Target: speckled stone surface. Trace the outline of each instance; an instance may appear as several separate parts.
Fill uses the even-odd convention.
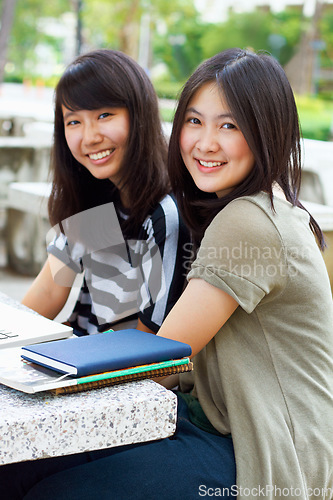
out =
[[[164,438],[173,434],[176,426],[176,418],[177,400],[174,394],[151,380],[144,380],[90,391],[65,395],[55,395],[47,392],[29,395],[0,385],[0,464],[50,457]]]
[[[173,434],[176,428],[177,400],[176,395],[150,379],[83,392],[63,395],[56,395],[50,392],[34,394],[26,394],[0,384],[0,464],[71,454],[80,452],[165,438]],[[0,301],[21,308],[25,307],[0,292]]]

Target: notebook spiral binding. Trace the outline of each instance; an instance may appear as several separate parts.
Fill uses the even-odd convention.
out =
[[[66,394],[79,392],[106,387],[139,380],[150,378],[162,377],[170,375],[192,371],[194,363],[190,362],[186,364],[153,370],[140,373],[136,373],[105,379],[64,387],[53,389],[50,391],[56,394]]]

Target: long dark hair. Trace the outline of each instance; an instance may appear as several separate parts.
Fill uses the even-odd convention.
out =
[[[287,199],[292,205],[304,208],[298,199],[301,180],[301,157],[299,120],[293,92],[283,69],[273,57],[264,53],[256,53],[236,48],[222,52],[203,62],[189,79],[183,88],[175,115],[173,129],[170,139],[168,164],[170,180],[185,220],[189,226],[196,241],[200,242],[205,230],[217,213],[231,201],[241,196],[251,195],[263,190],[269,194],[273,210],[273,187],[274,181],[280,185]],[[180,135],[189,103],[197,91],[206,83],[216,83],[221,94],[227,103],[255,158],[255,165],[248,177],[241,182],[232,192],[221,198],[213,194],[207,194],[197,188],[182,159],[179,146]],[[310,214],[310,225],[322,249],[325,245],[322,231]]]
[[[66,218],[87,209],[117,199],[118,191],[111,181],[95,179],[71,154],[65,138],[62,105],[72,110],[87,109],[91,110],[103,107],[122,107],[128,109],[130,120],[130,130],[125,157],[121,168],[122,186],[126,186],[130,207],[128,217],[125,224],[125,232],[131,234],[135,233],[151,210],[169,190],[169,184],[166,165],[167,161],[167,144],[162,131],[156,93],[146,73],[133,59],[118,51],[103,49],[89,52],[76,58],[67,68],[59,81],[55,91],[55,108],[54,141],[51,157],[51,170],[53,177],[52,191],[49,200],[49,216],[51,225],[57,224]]]

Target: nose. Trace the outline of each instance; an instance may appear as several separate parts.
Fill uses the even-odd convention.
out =
[[[102,141],[103,137],[101,133],[97,122],[91,121],[93,122],[86,123],[84,127],[82,140],[84,144],[84,145],[88,146],[89,145],[98,143]]]
[[[200,132],[197,143],[197,148],[203,153],[215,152],[219,150],[220,146],[216,133],[216,131],[209,127],[205,128],[203,128]]]

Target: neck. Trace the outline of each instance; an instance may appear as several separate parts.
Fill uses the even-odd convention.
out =
[[[130,202],[128,194],[126,191],[119,191],[119,195],[121,203],[124,208],[129,209],[130,207]]]

